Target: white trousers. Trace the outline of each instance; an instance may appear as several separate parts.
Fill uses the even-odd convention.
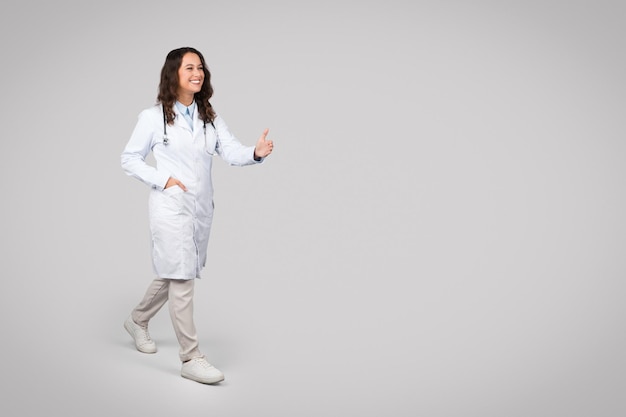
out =
[[[145,293],[144,297],[130,315],[136,324],[147,327],[149,321],[161,308],[168,301],[170,317],[180,346],[179,354],[181,361],[185,362],[195,357],[203,356],[199,349],[198,339],[193,319],[193,296],[195,279],[184,280],[156,278],[152,282]]]

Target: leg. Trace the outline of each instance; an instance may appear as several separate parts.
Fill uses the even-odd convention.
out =
[[[193,318],[193,309],[194,279],[184,280],[171,279],[169,285],[169,310],[174,329],[180,346],[180,350],[179,354],[181,361],[185,362],[195,357],[203,356],[198,347],[199,345],[195,326]]]
[[[149,321],[160,309],[164,305],[168,298],[169,279],[156,278],[152,282],[145,293],[144,297],[131,314],[133,321],[137,324],[143,327],[147,327]]]
[[[169,304],[170,312],[175,331],[180,345],[180,358],[183,363],[181,371],[181,376],[201,383],[210,384],[217,383],[224,380],[224,375],[212,365],[208,363],[198,348],[198,340],[195,327],[193,320],[193,292],[195,280],[191,279],[189,280],[171,280],[170,284],[169,299]]]
[[[167,300],[168,294],[169,281],[157,278],[152,282],[142,300],[136,308],[131,313],[125,322],[124,327],[134,340],[136,349],[144,353],[155,353],[157,350],[156,345],[150,337],[147,327],[149,321],[159,310]]]

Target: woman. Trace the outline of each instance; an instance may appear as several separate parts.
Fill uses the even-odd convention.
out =
[[[133,338],[137,349],[145,353],[156,353],[156,346],[148,332],[148,322],[168,300],[172,322],[180,347],[179,355],[182,362],[181,376],[206,384],[217,383],[224,379],[223,373],[209,364],[200,350],[193,320],[193,296],[194,282],[205,265],[208,241],[213,212],[213,190],[211,178],[212,156],[217,154],[231,165],[241,166],[259,163],[273,151],[273,141],[267,140],[268,128],[264,131],[255,146],[244,146],[231,134],[223,119],[215,113],[209,101],[213,93],[209,72],[202,54],[194,48],[186,47],[173,50],[167,56],[161,72],[158,99],[158,104],[141,112],[134,130],[121,156],[121,164],[125,172],[150,186],[149,209],[153,267],[156,277],[149,286],[144,297],[124,323],[125,328]],[[144,160],[151,151],[157,166],[149,166]]]

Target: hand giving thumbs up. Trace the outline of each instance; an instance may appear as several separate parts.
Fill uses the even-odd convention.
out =
[[[267,136],[270,129],[265,129],[263,133],[260,137],[256,144],[254,152],[254,158],[259,159],[267,157],[272,152],[273,148],[273,140],[267,140]]]

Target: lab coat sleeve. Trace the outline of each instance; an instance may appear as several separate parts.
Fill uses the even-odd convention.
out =
[[[231,133],[223,119],[217,114],[214,123],[217,133],[218,140],[216,150],[219,155],[230,165],[235,166],[242,166],[260,163],[264,160],[262,159],[258,161],[254,159],[254,146],[245,146]]]
[[[163,189],[171,175],[170,173],[161,171],[154,167],[147,164],[145,159],[151,151],[155,143],[155,137],[163,132],[157,130],[159,125],[157,120],[155,120],[155,112],[149,109],[141,112],[136,125],[128,142],[121,155],[121,164],[123,169],[127,175],[134,177],[154,188]]]

